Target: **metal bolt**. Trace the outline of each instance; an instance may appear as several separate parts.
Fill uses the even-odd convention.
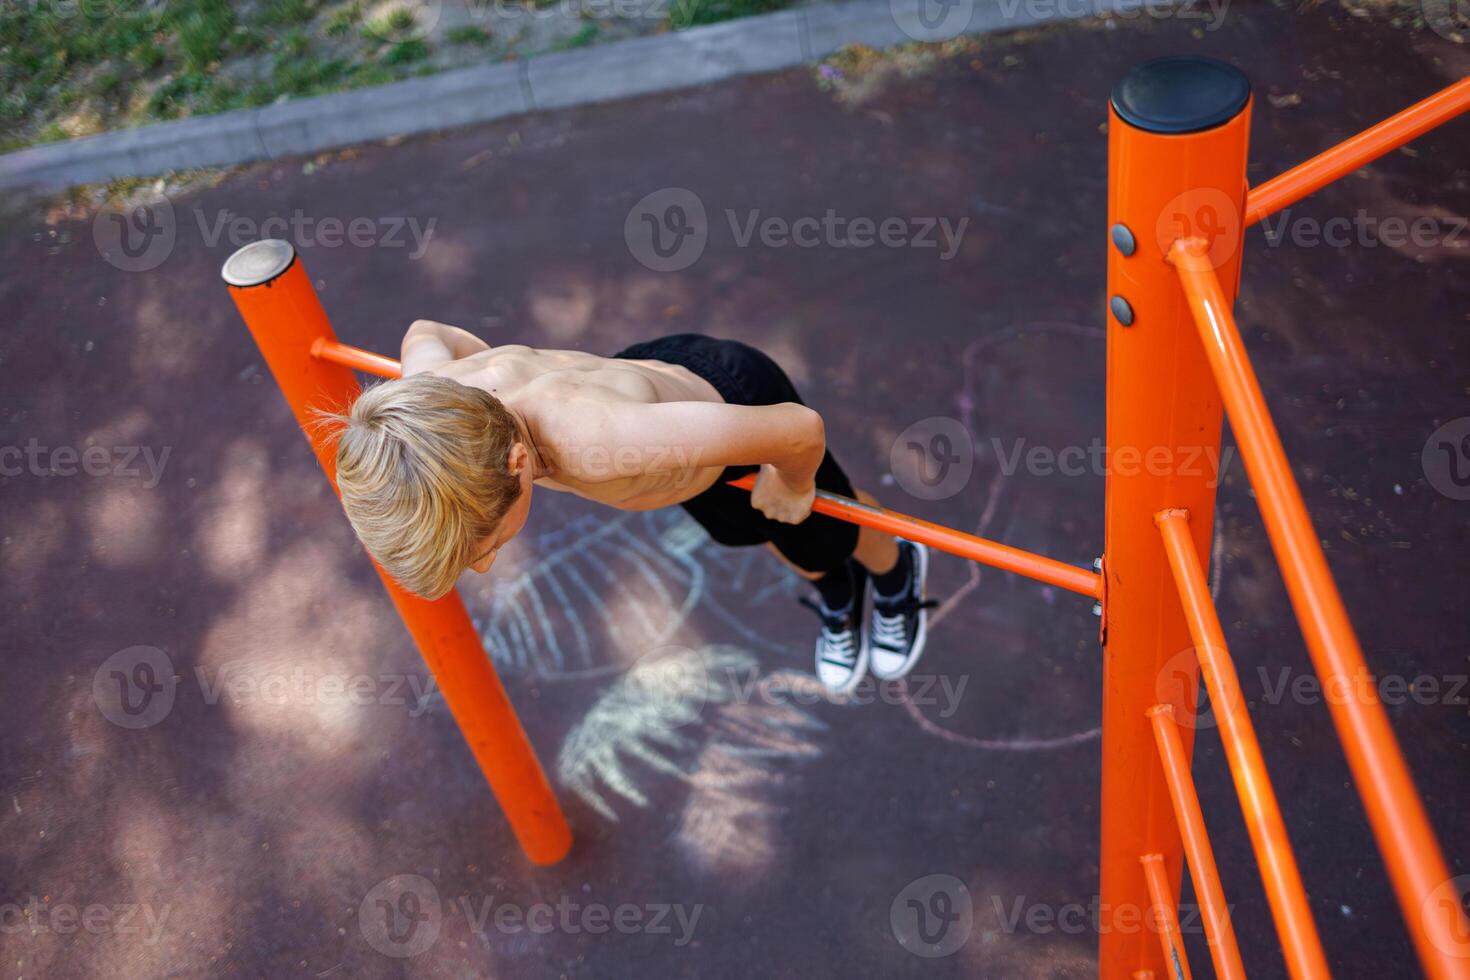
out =
[[[1129,303],[1122,296],[1116,295],[1110,299],[1110,310],[1120,324],[1126,327],[1131,326],[1134,320],[1134,313]]]
[[[1136,241],[1130,229],[1122,223],[1117,223],[1112,226],[1110,230],[1112,241],[1122,255],[1129,258],[1136,252]]]
[[[1095,571],[1102,571],[1103,559],[1099,557],[1093,560],[1092,566]]]
[[[1102,613],[1102,603],[1094,603],[1092,608],[1092,612],[1094,616],[1101,617]]]

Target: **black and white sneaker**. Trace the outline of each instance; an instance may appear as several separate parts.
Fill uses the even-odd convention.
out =
[[[852,561],[848,566],[854,576],[853,598],[845,609],[832,611],[823,604],[804,597],[800,599],[802,604],[814,610],[822,620],[822,629],[815,646],[815,674],[825,688],[835,694],[850,694],[861,681],[868,666],[867,649],[861,635],[864,599],[867,582],[867,571]]]
[[[899,679],[911,671],[924,650],[926,638],[926,610],[938,604],[925,598],[928,558],[927,547],[899,538],[899,561],[908,564],[908,575],[904,589],[896,596],[885,596],[874,590],[872,615],[864,645],[868,648],[865,652],[874,676],[881,680]]]

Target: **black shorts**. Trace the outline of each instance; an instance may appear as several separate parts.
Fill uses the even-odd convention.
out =
[[[681,505],[717,542],[731,547],[769,543],[796,566],[811,572],[826,572],[842,566],[856,548],[859,530],[855,525],[814,513],[798,526],[771,520],[751,506],[749,492],[726,485],[728,481],[759,471],[758,465],[727,466],[716,484]],[[655,360],[682,366],[709,382],[729,405],[767,405],[791,402],[803,404],[790,379],[769,356],[746,344],[694,334],[678,334],[636,344],[614,355],[618,358]],[[854,489],[829,450],[825,453],[815,478],[817,488],[850,497]]]

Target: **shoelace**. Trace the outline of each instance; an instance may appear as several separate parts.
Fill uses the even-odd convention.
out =
[[[798,601],[803,605],[813,610],[823,620],[823,628],[821,636],[823,643],[823,658],[850,666],[855,663],[858,656],[857,635],[849,617],[845,615],[835,617],[817,603],[805,597],[800,597]]]
[[[893,602],[875,602],[871,641],[875,645],[894,650],[906,650],[909,644],[908,629],[908,616],[921,610],[937,606],[937,600],[919,600],[913,597]]]

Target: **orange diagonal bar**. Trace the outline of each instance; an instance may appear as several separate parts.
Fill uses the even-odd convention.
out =
[[[1218,717],[1220,733],[1291,977],[1315,980],[1331,977],[1277,802],[1245,704],[1197,550],[1188,529],[1188,514],[1181,510],[1167,510],[1156,517],[1190,629],[1213,711]]]
[[[1159,753],[1205,928],[1216,973],[1221,980],[1246,980],[1233,927],[1190,770],[1190,762],[1182,743],[1171,705],[1161,704],[1149,710]],[[1145,864],[1145,872],[1157,871]]]
[[[883,508],[871,506],[849,498],[819,490],[813,506],[814,512],[916,541],[955,555],[1009,571],[1090,597],[1101,598],[1101,577],[1096,573],[1059,561]],[[734,486],[749,490],[754,486],[756,476],[750,475],[730,482]]]
[[[1170,976],[1180,980],[1192,980],[1192,973],[1189,966],[1183,943],[1177,915],[1177,903],[1170,886],[1164,858],[1161,854],[1151,853],[1140,858],[1144,871],[1147,887],[1153,906],[1157,910],[1160,941],[1165,962],[1170,968]],[[1152,971],[1140,971],[1153,978]]]
[[[1328,699],[1331,714],[1421,963],[1431,979],[1470,978],[1470,959],[1465,956],[1470,924],[1457,902],[1436,901],[1451,877],[1382,705],[1315,532],[1222,288],[1199,239],[1175,242],[1168,258],[1175,266],[1216,379],[1315,669],[1326,689],[1347,691],[1346,696]]]
[[[1246,200],[1245,224],[1250,225],[1298,201],[1331,182],[1407,143],[1470,108],[1470,78],[1465,78],[1416,104],[1249,191]]]

